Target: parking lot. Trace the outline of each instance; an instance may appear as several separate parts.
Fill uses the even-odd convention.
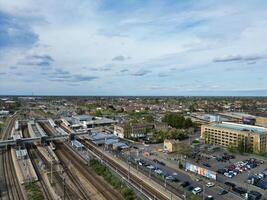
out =
[[[230,154],[225,151],[221,149],[217,149],[217,151],[195,153],[192,157],[188,158],[189,161],[211,170],[217,172],[217,181],[223,182],[228,181],[234,182],[237,185],[244,185],[245,183],[247,189],[255,190],[263,194],[264,194],[267,187],[267,182],[265,182],[267,173],[266,168],[266,163],[261,159],[256,159],[250,156],[240,155],[234,154]],[[261,181],[259,185],[254,181],[253,185],[248,183],[248,179],[252,179],[250,178],[254,178],[254,180]]]
[[[205,187],[205,196],[211,195],[217,199],[233,199],[244,198],[244,192],[251,191],[254,196],[254,192],[265,195],[266,191],[263,189],[255,185],[249,184],[248,179],[252,177],[254,182],[256,180],[255,176],[260,177],[266,169],[267,165],[263,160],[250,157],[243,155],[230,154],[223,150],[217,147],[207,152],[208,147],[203,151],[202,149],[194,156],[185,159],[186,161],[207,169],[217,172],[217,180],[214,182],[216,186],[211,188]],[[156,151],[161,147],[158,144],[156,145],[145,146],[140,145],[138,148],[139,150],[137,156],[136,150],[131,153],[133,155],[147,161],[156,168],[160,169],[153,173],[158,174],[165,174],[169,175],[175,172],[173,170],[177,171],[180,185],[187,180],[190,184],[184,189],[189,191],[198,186],[203,189],[203,184],[212,181],[202,177],[195,176],[195,174],[189,173],[178,169],[178,165],[177,156],[174,154],[168,154]],[[222,196],[218,194],[223,187],[228,193]],[[224,184],[226,182],[231,182],[235,184],[234,188],[228,186]],[[153,161],[154,159],[164,162],[165,166],[161,166],[160,164]],[[143,153],[145,150],[150,152],[149,156],[144,156]],[[265,173],[261,179],[262,181],[267,180]],[[174,177],[168,177],[169,181]]]
[[[178,168],[177,162],[165,159],[159,156],[158,154],[152,153],[153,155],[148,156],[144,156],[141,152],[137,153],[136,149],[133,148],[131,152],[124,152],[124,160],[131,158],[131,166],[139,169],[146,173],[149,177],[153,178],[157,177],[158,181],[162,181],[162,185],[167,184],[168,188],[172,187],[178,191],[182,191],[182,193],[193,193],[194,188],[200,187],[201,191],[197,193],[201,198],[211,196],[216,199],[241,199],[239,195],[235,194],[230,191],[223,191],[223,187],[214,181],[209,180],[202,177],[196,176],[194,174],[190,174]],[[121,157],[121,154],[117,155]],[[225,189],[228,190],[228,188]]]

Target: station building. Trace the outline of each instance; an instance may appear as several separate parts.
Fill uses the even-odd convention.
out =
[[[202,125],[201,128],[201,137],[205,142],[205,143],[224,146],[225,147],[234,146],[232,147],[237,147],[241,140],[245,141],[245,144],[249,146],[255,153],[259,152],[263,152],[267,151],[267,128],[257,126],[227,122],[223,122],[221,123],[214,123],[206,125]]]
[[[88,128],[93,128],[101,126],[110,126],[117,123],[115,120],[103,117],[98,117],[87,115],[77,115],[75,116],[62,118],[61,120],[65,125],[66,126],[71,128],[74,130],[76,130]]]

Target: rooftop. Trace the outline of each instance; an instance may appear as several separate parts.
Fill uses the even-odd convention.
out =
[[[248,125],[244,124],[240,124],[227,122],[221,122],[223,123],[218,123],[211,125],[214,127],[229,129],[235,130],[238,131],[246,131],[258,133],[260,134],[267,133],[267,128],[262,127],[258,126]]]
[[[99,132],[98,133],[94,133],[88,137],[89,139],[93,141],[97,140],[101,140],[114,139],[118,138],[118,137],[112,134],[107,134]]]
[[[74,116],[72,117],[80,121],[89,121],[94,119],[94,117],[89,115],[76,115],[78,116]]]
[[[248,118],[255,118],[255,116],[245,113],[233,112],[228,112],[224,113],[219,113],[219,114],[233,118],[235,118],[242,119],[243,117]]]

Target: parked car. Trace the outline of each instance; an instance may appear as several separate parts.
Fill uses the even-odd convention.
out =
[[[231,189],[235,192],[239,193],[240,195],[248,192],[247,191],[245,188],[239,187],[234,187]]]
[[[248,199],[251,200],[257,200],[261,199],[262,195],[262,194],[256,191],[250,191],[248,195]]]
[[[208,188],[213,187],[215,184],[211,182],[208,182],[206,185]]]
[[[182,187],[186,187],[190,185],[190,182],[186,181],[184,181],[181,185]]]
[[[174,177],[175,178],[171,181],[174,182],[180,182],[180,180],[178,178]]]
[[[223,168],[222,169],[218,169],[217,172],[220,174],[224,174],[227,170]]]
[[[228,193],[228,191],[224,189],[221,189],[218,193],[218,195],[224,195]]]
[[[167,176],[166,179],[167,180],[173,181],[174,179],[174,177],[172,176]]]
[[[191,191],[195,188],[193,186],[189,186],[187,189],[187,191]]]
[[[234,175],[230,173],[226,172],[225,171],[224,176],[225,176],[229,178],[232,178]]]
[[[156,159],[153,159],[154,162],[160,164],[164,166],[167,165],[165,163]]]
[[[212,166],[210,164],[206,163],[202,163],[202,165],[207,167],[210,168]]]
[[[196,195],[202,192],[202,189],[199,187],[197,187],[193,189],[192,192],[192,193]]]
[[[152,165],[148,165],[147,168],[152,170],[156,168]]]
[[[213,196],[209,195],[207,197],[206,196],[204,200],[214,200]]]
[[[234,183],[230,182],[225,182],[224,184],[233,188],[236,186]]]
[[[156,173],[160,175],[164,172],[163,171],[159,169],[155,170],[155,174]]]
[[[267,190],[267,181],[263,180],[259,180],[256,185],[257,186],[265,190],[266,188]]]

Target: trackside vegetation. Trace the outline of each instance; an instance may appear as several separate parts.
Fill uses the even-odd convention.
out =
[[[140,200],[140,198],[136,196],[135,192],[131,189],[120,179],[111,172],[107,167],[102,164],[97,160],[94,159],[90,161],[90,165],[99,176],[101,176],[111,185],[118,191],[119,191],[125,200]]]
[[[45,200],[44,196],[43,195],[42,191],[39,186],[35,183],[30,183],[28,184],[27,184],[25,188],[26,188],[27,193],[28,197],[29,200]]]

